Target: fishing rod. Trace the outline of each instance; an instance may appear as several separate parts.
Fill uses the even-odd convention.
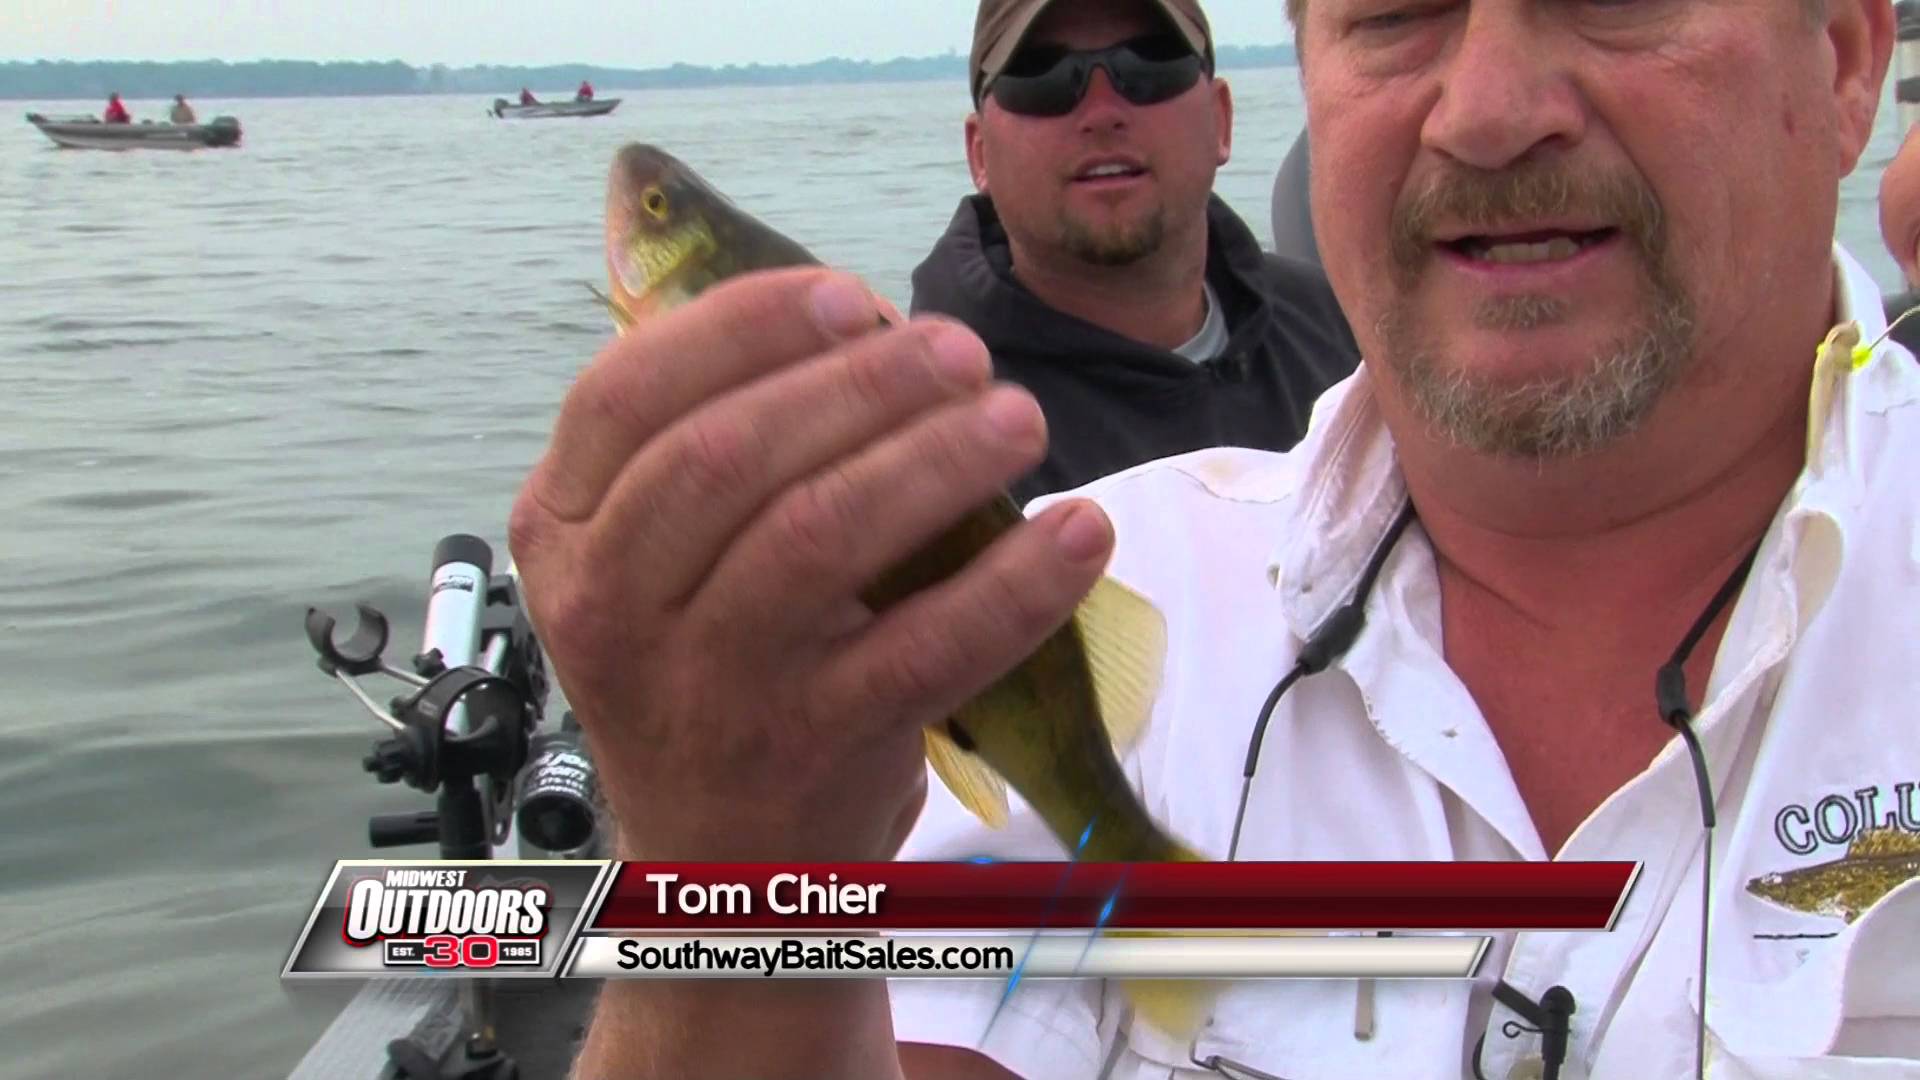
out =
[[[579,727],[568,712],[556,728],[541,730],[549,688],[544,658],[525,612],[517,573],[492,573],[493,552],[483,539],[465,534],[444,537],[434,548],[421,650],[404,669],[384,660],[390,627],[385,615],[367,602],[356,603],[358,624],[344,642],[334,640],[335,618],[309,607],[304,626],[322,672],[339,681],[390,732],[361,763],[383,784],[401,782],[437,798],[434,810],[376,815],[369,822],[369,842],[376,849],[436,842],[441,860],[486,861],[510,841],[526,857],[591,858],[599,852],[597,780]],[[514,1080],[519,1068],[497,1045],[494,1000],[489,981],[472,980],[461,983],[462,1031],[427,1018],[412,1034],[387,1046],[395,1075],[413,1080]],[[357,681],[379,673],[411,688],[382,707]]]

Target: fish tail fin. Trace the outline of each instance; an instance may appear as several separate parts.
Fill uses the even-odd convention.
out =
[[[1153,979],[1130,979],[1121,981],[1121,990],[1133,1007],[1136,1021],[1147,1023],[1165,1035],[1182,1043],[1190,1042],[1198,1034],[1208,1018],[1219,986],[1214,982],[1205,980]]]
[[[1162,1033],[1181,1042],[1192,1041],[1206,1022],[1222,984],[1216,980],[1190,979],[1128,979],[1120,981],[1121,990],[1133,1007],[1136,1019],[1149,1024]],[[1170,840],[1165,862],[1202,862],[1211,860],[1177,840]],[[1150,931],[1118,931],[1115,936],[1147,937],[1195,936],[1182,934]]]

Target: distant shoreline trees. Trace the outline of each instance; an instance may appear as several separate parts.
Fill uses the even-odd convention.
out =
[[[655,69],[622,69],[579,64],[544,66],[417,67],[401,62],[334,62],[271,60],[231,63],[223,61],[33,61],[0,63],[0,98],[13,100],[102,98],[114,90],[131,99],[164,99],[178,93],[200,98],[336,97],[436,94],[512,95],[523,85],[557,92],[589,79],[601,91],[696,87],[947,80],[964,85],[966,58],[952,53],[940,56],[871,61],[831,58],[800,65],[732,65],[714,67],[679,64]],[[1292,67],[1296,56],[1291,45],[1225,46],[1219,49],[1220,68]]]

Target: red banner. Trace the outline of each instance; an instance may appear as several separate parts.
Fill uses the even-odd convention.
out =
[[[1637,872],[1637,863],[1465,862],[1246,862],[1226,863],[895,862],[815,864],[624,863],[590,927],[599,930],[997,930],[1047,928],[1242,930],[1608,930]]]

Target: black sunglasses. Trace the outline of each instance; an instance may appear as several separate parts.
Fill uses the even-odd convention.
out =
[[[1074,110],[1086,94],[1094,68],[1103,69],[1118,92],[1133,105],[1144,106],[1160,103],[1184,93],[1197,83],[1208,65],[1178,34],[1164,33],[1136,38],[1103,49],[1073,50],[1057,45],[1038,45],[1019,49],[986,89],[1007,112],[1029,116],[1062,116]]]

